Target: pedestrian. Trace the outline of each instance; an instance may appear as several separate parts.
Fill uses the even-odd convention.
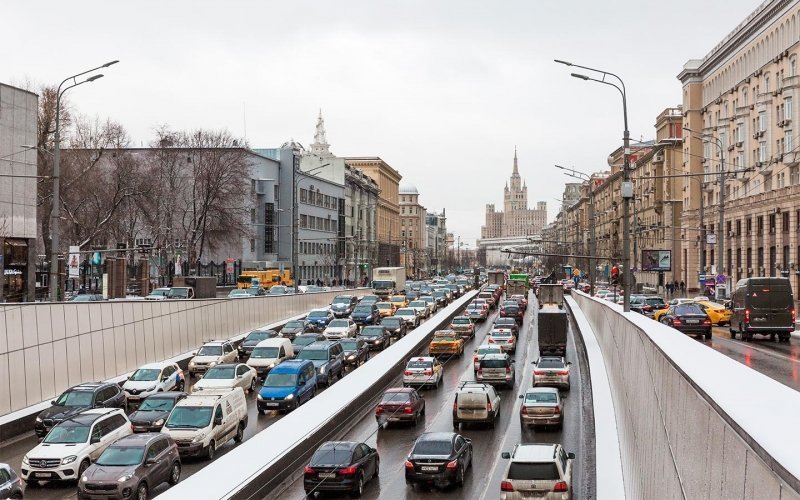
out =
[[[319,277],[316,281],[316,285],[319,287],[320,287],[324,284],[323,283]]]
[[[680,285],[679,283],[681,293],[682,295],[685,294],[686,288],[685,282],[684,281],[680,281]]]
[[[668,282],[665,286],[666,290],[667,296],[670,297],[672,296],[673,284]]]

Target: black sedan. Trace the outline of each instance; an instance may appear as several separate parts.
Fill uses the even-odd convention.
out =
[[[338,441],[340,442],[325,442],[316,450],[309,463],[304,469],[304,488],[307,495],[312,496],[317,492],[328,491],[348,492],[354,496],[361,496],[366,482],[373,478],[377,478],[379,474],[380,459],[377,450],[363,443]]]
[[[169,415],[176,403],[186,397],[188,393],[182,392],[158,392],[145,398],[137,409],[129,415],[133,432],[160,432],[166,419]]]
[[[412,450],[405,462],[405,474],[406,484],[413,486],[417,484],[443,486],[452,485],[463,486],[466,470],[470,468],[472,464],[473,452],[471,440],[452,432],[431,432],[420,435],[415,442]]]
[[[392,337],[397,338],[401,338],[405,336],[407,332],[407,326],[405,321],[401,318],[392,316],[393,317],[387,317],[382,319],[381,326],[387,330]]]
[[[251,355],[254,348],[260,341],[277,337],[278,333],[273,330],[253,330],[244,338],[237,348],[240,361],[243,360]]]
[[[708,340],[712,338],[712,324],[710,319],[700,306],[696,304],[689,303],[671,306],[667,312],[660,318],[660,322],[676,329],[685,334],[704,336]]]
[[[290,340],[293,340],[295,336],[304,333],[304,322],[301,320],[293,320],[289,321],[281,328],[280,333],[281,336]]]
[[[365,326],[359,333],[357,337],[364,340],[371,350],[383,350],[391,344],[391,335],[385,327],[381,325],[375,326]]]
[[[370,346],[361,338],[346,338],[339,341],[344,351],[344,361],[345,365],[358,366],[369,359]]]

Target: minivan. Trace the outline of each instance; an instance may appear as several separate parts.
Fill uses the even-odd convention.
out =
[[[208,389],[198,393],[191,394],[177,403],[167,419],[161,431],[175,439],[180,456],[201,456],[209,460],[213,459],[217,449],[232,439],[237,443],[242,442],[248,421],[247,402],[242,388],[237,387],[232,389]]]
[[[306,360],[288,360],[272,369],[267,376],[257,397],[257,409],[260,414],[265,414],[267,410],[288,411],[294,409],[314,397],[316,392],[317,380],[316,370],[312,361]]]
[[[788,342],[795,325],[796,314],[791,286],[789,278],[767,277],[758,277],[739,280],[732,295],[731,305],[732,313],[730,324],[730,336],[735,339],[736,333],[740,333],[742,340],[747,341],[752,340],[754,334],[769,335],[773,341],[777,335],[782,342]]]
[[[248,365],[255,369],[258,377],[264,379],[269,371],[284,361],[290,359],[294,358],[294,349],[291,341],[287,338],[273,338],[263,340],[255,346],[247,362]]]

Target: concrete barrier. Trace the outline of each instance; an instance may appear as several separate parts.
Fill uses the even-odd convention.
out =
[[[312,308],[326,306],[337,295],[345,293],[369,294],[368,288],[307,294],[257,297],[246,299],[209,299],[154,301],[112,301],[96,303],[37,303],[0,305],[0,423],[11,413],[51,399],[67,388],[83,382],[111,379],[131,371],[143,364],[167,359],[195,349],[205,341],[213,339],[227,339],[238,333],[306,312]]]
[[[288,477],[301,468],[319,444],[325,441],[335,439],[352,424],[350,417],[361,414],[384,387],[399,374],[410,356],[427,347],[433,332],[445,324],[478,293],[473,290],[454,302],[429,320],[387,349],[371,357],[369,361],[299,408],[208,465],[203,469],[160,495],[163,499],[210,498],[220,499],[235,498],[264,498]]]
[[[800,393],[785,386],[719,353],[706,345],[636,313],[623,313],[620,306],[573,291],[573,297],[597,337],[606,364],[616,416],[626,498],[693,499],[800,499],[800,453],[800,435],[792,428],[800,412]]]

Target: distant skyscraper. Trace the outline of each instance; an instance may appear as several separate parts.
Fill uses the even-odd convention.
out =
[[[515,148],[512,173],[510,183],[506,183],[504,190],[504,210],[499,212],[495,210],[495,204],[486,204],[486,220],[481,232],[481,238],[515,237],[538,234],[546,224],[547,218],[546,202],[537,202],[537,207],[533,209],[528,209],[527,187],[519,173],[517,153]]]

